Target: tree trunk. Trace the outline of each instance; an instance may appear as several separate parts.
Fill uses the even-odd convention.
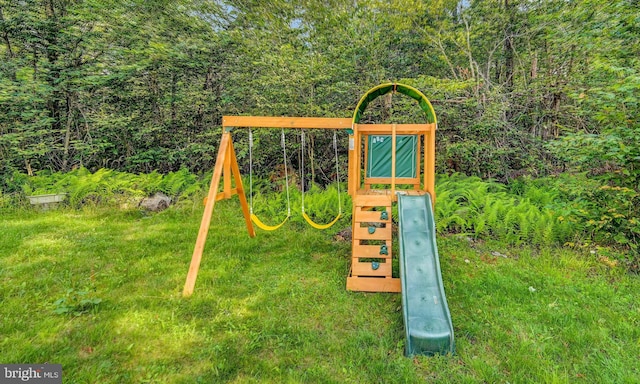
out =
[[[530,75],[532,80],[537,78],[538,67],[538,63],[537,52],[536,55],[532,57],[531,66],[531,70]]]
[[[28,176],[32,176],[34,175],[33,172],[30,162],[28,159],[25,159],[25,167],[27,171]]]
[[[73,118],[72,119],[73,113],[73,104],[71,100],[71,95],[67,99],[67,106],[68,106],[66,127],[63,148],[63,153],[62,170],[66,173],[68,170],[70,143],[71,133]]]
[[[504,64],[505,70],[504,74],[505,76],[505,89],[507,96],[510,100],[513,89],[514,63],[513,27],[513,5],[510,5],[509,0],[504,1],[505,10],[508,19],[505,28],[505,38],[504,42],[505,58]],[[512,105],[510,102],[508,107],[505,111],[505,118],[507,122],[511,120],[515,113]]]
[[[56,13],[54,0],[46,1],[45,8],[45,13],[49,22],[43,33],[44,37],[42,42],[49,69],[45,75],[45,80],[52,90],[51,95],[47,101],[48,114],[51,119],[51,134],[56,135],[61,132],[62,128],[61,123],[61,115],[62,117],[60,102],[61,96],[60,85],[61,69],[58,62],[60,56],[58,42],[58,38],[61,32]]]
[[[512,92],[513,88],[514,59],[513,32],[513,12],[512,10],[513,6],[509,4],[509,0],[505,0],[504,3],[506,14],[507,12],[508,21],[505,28],[505,38],[504,42],[505,58],[505,85],[508,93]]]
[[[170,113],[170,125],[173,132],[175,132],[176,128],[176,119],[177,115],[176,100],[177,84],[176,86],[177,78],[176,73],[172,71],[171,80],[171,90]]]
[[[11,42],[9,38],[9,34],[7,30],[5,30],[2,37],[5,43],[5,44],[7,51],[7,55],[9,58],[13,58],[14,54],[13,53]],[[2,9],[0,6],[0,22],[4,24],[5,21]]]

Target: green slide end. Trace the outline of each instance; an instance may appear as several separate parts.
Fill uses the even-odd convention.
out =
[[[406,334],[406,356],[419,354],[428,355],[454,353],[454,334],[452,322],[446,299],[441,272],[435,236],[435,225],[430,194],[419,196],[400,195],[398,201],[399,222],[400,266],[400,275],[402,287],[403,314]]]

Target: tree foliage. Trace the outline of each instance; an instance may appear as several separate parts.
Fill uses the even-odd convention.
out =
[[[0,186],[6,191],[14,187],[17,173],[108,168],[121,171],[166,173],[183,169],[199,172],[212,168],[223,114],[349,117],[361,94],[383,81],[402,81],[423,91],[435,106],[439,119],[437,168],[441,172],[458,172],[509,182],[523,175],[542,176],[567,171],[584,174],[602,188],[582,195],[592,199],[615,192],[626,219],[638,213],[636,207],[623,205],[624,198],[640,192],[640,131],[638,109],[640,97],[640,15],[636,1],[562,0],[439,1],[416,0],[292,1],[185,0],[0,0]],[[335,178],[330,133],[309,132],[309,147],[301,148],[300,138],[288,133],[289,169],[299,173],[302,150],[309,159],[311,171],[299,178],[329,185]],[[423,117],[412,101],[401,96],[376,99],[367,111],[366,121],[418,121]],[[256,132],[255,175],[272,178],[282,162],[277,131]],[[238,133],[236,147],[243,172],[249,171],[247,134]],[[636,243],[636,222],[625,221],[624,240]],[[341,146],[339,164],[346,169],[346,145]],[[617,226],[615,220],[602,225],[609,230]]]

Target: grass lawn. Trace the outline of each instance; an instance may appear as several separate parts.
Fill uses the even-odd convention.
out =
[[[345,221],[330,231],[319,231],[293,223],[271,233],[260,231],[255,239],[248,238],[237,200],[217,203],[194,295],[188,299],[180,297],[200,221],[202,206],[173,208],[158,214],[103,209],[63,210],[40,213],[28,211],[0,213],[0,363],[62,363],[65,383],[268,383],[363,383],[486,382],[491,383],[558,382],[611,383],[640,382],[640,277],[629,275],[597,255],[556,248],[508,247],[498,242],[477,242],[458,236],[438,236],[445,288],[456,333],[456,355],[406,358],[400,296],[396,294],[369,294],[344,291],[349,266],[350,242],[333,240],[335,232],[351,224]]]

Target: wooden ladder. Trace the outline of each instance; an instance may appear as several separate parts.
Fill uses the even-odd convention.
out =
[[[347,280],[347,290],[371,292],[401,292],[400,279],[392,277],[392,197],[388,195],[378,195],[368,194],[356,196],[353,204],[352,251],[351,271]]]

